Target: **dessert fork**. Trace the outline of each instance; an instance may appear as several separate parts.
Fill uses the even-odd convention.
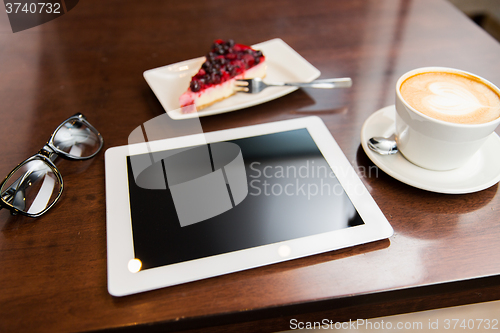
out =
[[[253,94],[258,93],[270,86],[293,86],[300,87],[321,88],[325,89],[338,88],[347,88],[352,86],[352,82],[351,78],[340,78],[326,79],[316,80],[309,82],[265,82],[259,78],[250,79],[236,80],[235,86],[235,90],[239,92],[243,92]]]

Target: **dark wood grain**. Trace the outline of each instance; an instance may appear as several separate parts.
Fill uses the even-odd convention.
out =
[[[13,34],[6,15],[0,15],[0,173],[7,174],[16,164],[37,151],[62,119],[81,111],[100,130],[105,139],[105,148],[127,144],[128,136],[135,127],[165,112],[141,75],[146,70],[203,55],[214,38],[231,38],[248,45],[280,37],[321,71],[321,78],[351,76],[355,85],[349,90],[327,91],[302,90],[260,106],[202,119],[204,130],[209,131],[310,115],[320,115],[394,228],[396,234],[388,240],[121,298],[112,297],[107,293],[104,167],[104,154],[83,163],[63,161],[59,164],[66,186],[62,199],[51,212],[37,219],[10,216],[6,210],[0,210],[0,332],[58,332],[120,329],[136,331],[183,330],[210,332],[263,332],[289,329],[289,319],[314,320],[328,318],[335,321],[364,318],[500,299],[500,198],[497,185],[475,194],[447,195],[426,192],[398,182],[375,168],[360,147],[360,130],[365,118],[380,108],[394,103],[394,88],[397,78],[409,69],[431,64],[467,69],[500,85],[500,45],[445,1],[427,0],[275,1],[86,1],[81,1],[71,12],[41,26]]]

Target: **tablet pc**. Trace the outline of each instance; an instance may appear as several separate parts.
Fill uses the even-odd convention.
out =
[[[105,153],[108,268],[108,290],[111,295],[122,296],[230,273],[374,241],[390,237],[394,231],[320,118],[306,117],[112,148]]]

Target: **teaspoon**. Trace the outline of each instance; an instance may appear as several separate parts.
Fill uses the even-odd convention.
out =
[[[373,151],[379,154],[384,155],[389,155],[396,154],[398,151],[397,145],[395,140],[387,139],[389,138],[379,137],[373,137],[368,140],[368,147]]]

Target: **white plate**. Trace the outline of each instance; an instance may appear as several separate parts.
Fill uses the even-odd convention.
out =
[[[251,94],[239,93],[203,109],[199,113],[182,114],[180,110],[179,97],[188,87],[192,76],[196,74],[206,57],[201,57],[149,70],[144,72],[144,77],[166,111],[172,119],[185,119],[213,115],[233,111],[263,103],[283,96],[296,90],[296,87],[274,87],[266,89],[258,94]],[[266,58],[267,66],[266,81],[310,82],[320,76],[320,71],[313,66],[281,39],[277,38],[251,46],[262,51]]]
[[[370,150],[367,145],[367,139],[376,136],[388,137],[394,134],[395,128],[395,107],[392,105],[377,111],[366,120],[361,131],[361,141],[363,149],[373,163],[386,173],[399,181],[418,188],[438,193],[459,194],[476,192],[490,187],[500,181],[500,139],[496,133],[492,133],[480,150],[462,167],[449,171],[433,171],[419,167],[405,159],[400,153],[387,156],[380,155]]]

